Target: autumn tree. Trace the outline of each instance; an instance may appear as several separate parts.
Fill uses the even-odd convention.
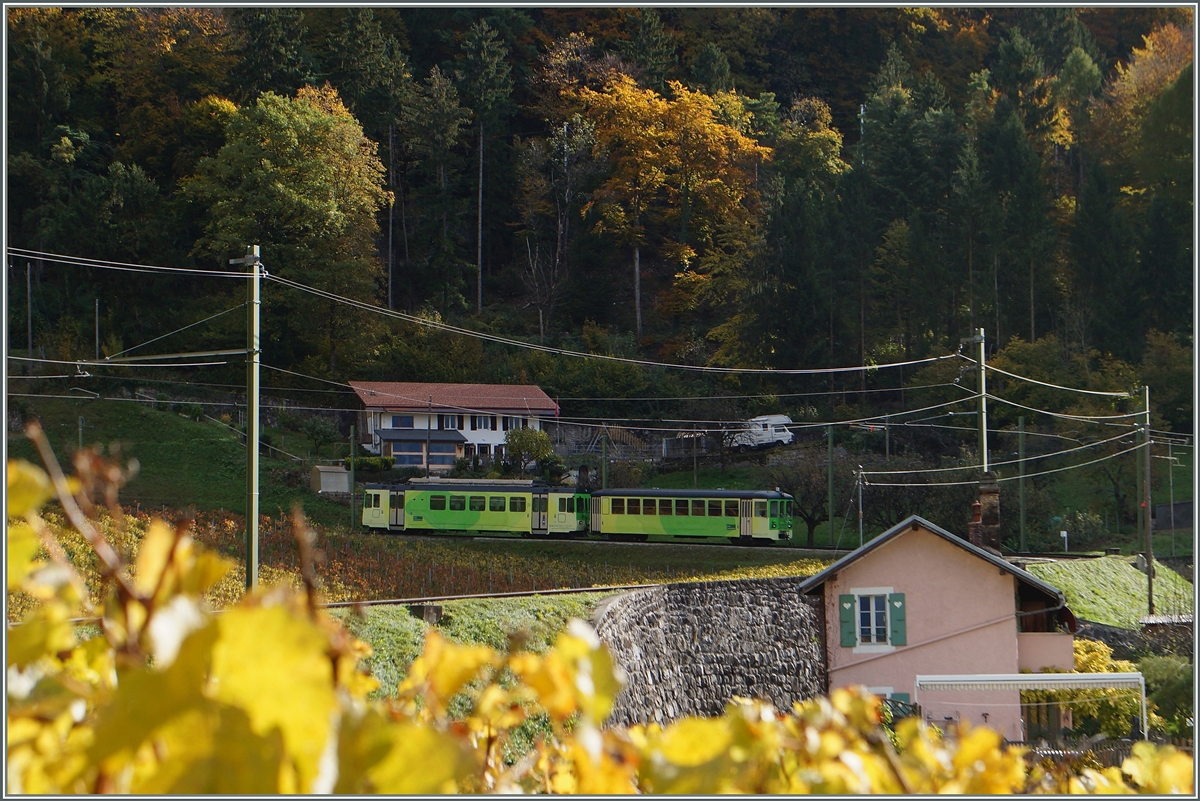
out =
[[[236,36],[234,51],[238,58],[232,73],[232,79],[237,91],[237,99],[243,102],[253,102],[261,93],[270,91],[288,97],[313,78],[311,61],[306,45],[307,27],[303,23],[304,15],[300,9],[279,7],[234,9],[230,13],[230,24]]]
[[[342,297],[373,301],[380,272],[373,242],[377,227],[375,213],[390,201],[383,188],[383,169],[372,143],[331,87],[321,89],[303,88],[293,100],[268,92],[253,105],[240,110],[229,122],[226,144],[215,157],[203,159],[183,189],[187,200],[204,211],[205,226],[193,252],[214,267],[225,268],[228,257],[243,253],[246,244],[261,243],[263,259],[271,273]],[[354,351],[371,329],[364,318],[331,301],[292,293],[269,296],[264,304],[264,330],[271,331],[264,350],[277,352],[295,365],[310,358],[312,370],[334,372],[343,349],[350,361],[361,356]]]
[[[602,234],[609,234],[632,250],[635,326],[637,338],[642,339],[642,299],[641,249],[646,240],[645,214],[659,199],[667,179],[667,164],[671,133],[666,124],[668,103],[654,91],[638,88],[630,76],[618,75],[599,93],[584,86],[580,96],[595,127],[598,157],[606,159],[610,168],[609,174],[583,208],[583,213],[594,215],[593,231]]]

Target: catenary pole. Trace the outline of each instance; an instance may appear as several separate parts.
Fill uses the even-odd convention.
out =
[[[827,503],[829,523],[829,545],[834,545],[833,526],[835,509],[834,504],[834,486],[833,475],[834,457],[833,434],[833,425],[827,426],[827,448],[828,458],[827,481]]]
[[[986,381],[985,364],[985,332],[984,328],[978,328],[977,333],[979,348],[978,364],[979,372],[979,438],[982,473],[986,475],[989,471],[987,433]]]
[[[1025,416],[1019,416],[1019,437],[1019,498],[1020,507],[1019,517],[1020,549],[1023,553],[1027,549],[1026,528],[1026,508],[1025,463]]]
[[[354,470],[355,446],[355,427],[352,423],[350,427],[349,448],[349,479],[350,501],[350,530],[353,531],[355,526],[354,506],[355,492]]]
[[[1144,430],[1144,450],[1142,456],[1143,474],[1142,495],[1143,519],[1147,568],[1148,614],[1154,614],[1155,608],[1153,591],[1154,561],[1151,525],[1151,481],[1150,470],[1151,432],[1149,386],[1143,386],[1144,412],[1143,424]]]
[[[246,428],[247,460],[247,496],[245,550],[246,590],[252,590],[258,585],[259,549],[259,440],[260,341],[261,276],[260,245],[248,246],[246,256],[230,260],[230,264],[246,264],[249,274],[247,312],[247,405]]]

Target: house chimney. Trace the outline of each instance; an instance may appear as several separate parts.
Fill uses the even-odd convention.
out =
[[[989,472],[984,474],[979,484],[978,491],[978,502],[980,506],[980,547],[999,553],[1000,543],[1000,513],[999,502],[1000,498],[998,481],[995,473]]]
[[[979,500],[972,502],[972,518],[968,527],[968,541],[972,544],[978,547],[983,547],[981,515],[981,504]]]

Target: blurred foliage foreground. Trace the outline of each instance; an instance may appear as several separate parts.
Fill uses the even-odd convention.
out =
[[[1016,793],[1110,792],[1193,793],[1193,758],[1169,748],[1139,742],[1120,770],[1065,764],[1027,766],[1021,748],[1003,748],[999,735],[983,726],[942,734],[911,718],[885,729],[878,699],[864,692],[840,690],[781,711],[751,699],[732,699],[723,718],[681,720],[668,726],[603,727],[623,677],[589,626],[576,620],[545,655],[529,653],[515,638],[506,651],[455,644],[430,631],[423,651],[392,698],[368,701],[376,682],[361,665],[371,649],[318,608],[311,533],[296,515],[304,589],[279,586],[252,593],[220,614],[209,610],[202,597],[232,569],[230,561],[195,544],[184,526],[155,523],[128,565],[94,527],[92,498],[115,499],[114,470],[94,460],[66,479],[36,427],[32,431],[49,473],[24,462],[8,462],[7,586],[38,599],[22,622],[7,631],[7,791],[19,793],[338,793],[537,792],[584,793]],[[97,603],[39,515],[40,506],[56,495],[72,525],[94,548],[108,585]],[[521,758],[505,760],[506,744],[514,729],[534,714],[549,716],[549,731]],[[101,634],[80,642],[72,618],[98,616]]]

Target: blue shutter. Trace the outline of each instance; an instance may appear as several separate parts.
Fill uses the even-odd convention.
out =
[[[855,627],[855,595],[839,595],[838,599],[840,626],[840,644],[844,647],[854,647],[857,643]]]
[[[888,595],[889,612],[888,616],[890,625],[889,640],[890,645],[906,645],[906,608],[905,597],[903,593],[893,593]]]
[[[892,693],[889,699],[906,704],[910,703],[910,693]]]

